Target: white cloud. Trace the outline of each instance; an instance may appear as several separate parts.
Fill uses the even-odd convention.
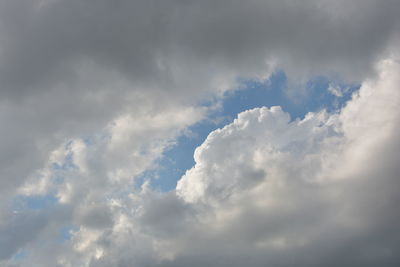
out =
[[[338,86],[337,86],[333,84],[329,84],[329,86],[327,90],[333,95],[337,97],[342,97],[343,95],[343,89]]]
[[[399,197],[394,188],[398,188],[398,165],[400,142],[397,132],[400,116],[398,108],[400,102],[399,82],[400,66],[396,61],[388,60],[379,65],[379,77],[366,81],[340,114],[309,114],[301,121],[289,122],[288,115],[279,108],[262,108],[244,112],[231,124],[210,134],[207,139],[195,152],[196,165],[179,181],[177,188],[178,195],[197,206],[204,202],[208,208],[199,217],[204,219],[207,234],[211,240],[204,241],[203,246],[221,244],[229,251],[229,266],[241,266],[241,260],[252,254],[254,266],[262,266],[269,262],[284,266],[291,266],[291,260],[296,259],[297,266],[325,266],[340,262],[340,266],[352,266],[356,263],[361,263],[365,266],[373,266],[378,263],[383,266],[388,266],[397,261],[399,236],[395,233],[396,203]],[[219,266],[215,261],[209,261],[209,266]],[[207,250],[206,254],[216,255]],[[186,257],[184,249],[182,261]]]
[[[288,114],[282,111],[280,107],[272,107],[271,109],[265,108],[259,108],[241,113],[234,122],[220,130],[212,132],[204,143],[195,151],[195,158],[196,164],[193,169],[189,170],[179,183],[177,187],[178,193],[186,200],[191,202],[204,198],[223,199],[232,195],[237,191],[245,190],[268,181],[272,183],[283,183],[294,175],[298,179],[307,181],[314,178],[320,164],[318,154],[323,146],[330,142],[330,137],[334,138],[338,135],[324,113],[316,114],[308,114],[304,120],[291,122]]]

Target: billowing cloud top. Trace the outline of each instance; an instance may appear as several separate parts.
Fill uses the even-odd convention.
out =
[[[0,266],[216,266],[396,266],[400,264],[400,240],[398,223],[400,138],[398,126],[400,122],[399,1],[293,1],[230,1],[26,0],[2,0],[0,7]],[[194,153],[195,165],[182,176],[173,191],[154,190],[149,181],[140,182],[145,172],[160,167],[157,160],[198,122],[208,118],[224,98],[225,93],[239,88],[242,80],[266,80],[277,71],[285,72],[289,88],[280,89],[290,96],[311,97],[305,88],[310,79],[323,76],[335,83],[354,83],[362,85],[344,106],[332,111],[309,112],[304,118],[293,118],[279,106],[257,108],[241,112],[233,122],[210,133]],[[325,89],[339,99],[344,93],[332,85]]]

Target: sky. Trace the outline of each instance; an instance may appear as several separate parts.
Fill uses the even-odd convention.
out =
[[[0,267],[81,266],[155,267],[206,266],[214,267],[269,266],[376,266],[391,267],[400,265],[399,193],[400,183],[400,108],[400,2],[395,0],[340,0],[272,1],[250,0],[159,1],[147,0],[1,0],[0,5]]]

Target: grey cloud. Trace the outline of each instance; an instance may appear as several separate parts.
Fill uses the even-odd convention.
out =
[[[1,221],[7,221],[7,203],[22,185],[47,166],[50,152],[69,140],[77,140],[94,133],[107,133],[111,140],[101,137],[75,154],[82,159],[73,158],[79,170],[65,171],[65,183],[49,186],[68,207],[65,215],[53,209],[45,220],[31,213],[8,221],[0,231],[1,258],[10,258],[20,247],[28,246],[35,254],[29,263],[45,266],[90,264],[94,266],[263,266],[267,264],[280,266],[395,265],[399,260],[395,205],[398,201],[398,140],[395,127],[398,123],[398,95],[395,90],[397,72],[389,68],[373,72],[378,61],[397,52],[399,25],[399,1],[393,1],[245,1],[214,1],[42,0],[5,0],[0,2],[0,159]],[[241,115],[250,126],[247,132],[253,139],[242,136],[243,131],[231,124],[232,138],[217,138],[222,131],[214,132],[200,149],[198,160],[206,164],[187,173],[180,182],[177,191],[166,194],[132,192],[134,200],[124,194],[130,189],[132,176],[144,172],[181,130],[203,117],[187,109],[200,101],[234,87],[237,78],[266,78],[273,70],[283,68],[292,80],[302,80],[314,75],[323,75],[367,84],[372,81],[373,92],[387,92],[352,101],[342,114],[328,117],[343,124],[349,143],[331,133],[341,127],[317,116],[288,125],[289,119],[282,110],[265,121],[250,112]],[[78,223],[81,227],[68,242],[50,247],[36,246],[37,242],[53,238],[59,227],[69,223]],[[349,179],[323,186],[312,184],[331,175]],[[117,120],[128,117],[113,133],[107,132]],[[276,190],[256,192],[273,182]],[[184,114],[192,119],[184,120],[175,114]],[[272,207],[262,207],[270,199]],[[378,78],[386,71],[390,76]]]
[[[40,234],[40,231],[46,226],[47,222],[47,218],[38,212],[30,212],[32,213],[16,214],[11,214],[7,221],[3,221],[0,230],[0,260],[7,259],[15,253],[21,248],[22,248]]]
[[[397,87],[399,80],[399,64],[393,61],[382,63],[379,77],[365,82],[360,90],[339,114],[310,114],[302,121],[290,121],[287,114],[277,107],[256,109],[241,113],[236,121],[222,129],[214,131],[196,151],[196,164],[179,182],[176,195],[172,192],[166,194],[150,192],[144,189],[135,196],[127,207],[140,207],[130,217],[134,223],[126,225],[132,236],[122,238],[118,227],[103,236],[102,242],[108,243],[106,252],[99,258],[91,257],[91,266],[189,266],[294,266],[396,266],[399,262],[399,245],[397,204],[399,200],[398,157],[400,143],[397,132],[400,115],[397,109],[400,97]],[[258,180],[243,187],[241,181],[250,179],[253,174]],[[248,172],[262,169],[266,175],[259,181],[260,172]],[[177,233],[173,225],[181,230]]]
[[[138,220],[150,234],[162,237],[175,238],[185,233],[185,229],[192,223],[192,217],[194,212],[189,205],[177,198],[174,192],[168,192],[170,193],[159,194],[155,194],[144,200],[142,207],[143,211]]]
[[[170,88],[188,86],[191,78],[198,82],[203,74],[210,78],[215,75],[230,73],[250,76],[265,69],[265,61],[273,59],[293,70],[319,72],[336,72],[342,75],[354,74],[359,77],[372,67],[372,63],[383,53],[391,38],[398,32],[397,12],[399,8],[397,1],[376,2],[372,1],[334,3],[330,1],[298,3],[294,1],[233,1],[227,5],[225,1],[205,1],[197,2],[165,1],[161,3],[152,1],[75,1],[6,1],[2,3],[1,25],[3,30],[1,82],[3,87],[2,94],[19,96],[35,92],[32,88],[50,89],[57,83],[71,84],[76,78],[76,61],[87,60],[104,69],[118,72],[132,81],[135,86]],[[217,70],[215,74],[204,72],[205,65]]]
[[[88,204],[78,209],[76,221],[78,225],[81,225],[96,228],[106,228],[112,225],[113,223],[112,213],[109,210],[107,206],[104,206],[92,204],[92,205]]]
[[[180,104],[192,104],[218,89],[232,86],[237,77],[267,77],[273,63],[296,76],[311,74],[336,74],[358,81],[371,71],[374,62],[384,54],[398,32],[398,1],[365,1],[352,3],[324,1],[299,3],[292,1],[234,1],[227,4],[223,1],[182,2],[178,1],[100,1],[2,1],[0,11],[1,60],[0,73],[2,124],[3,141],[0,147],[7,160],[2,160],[1,165],[4,188],[12,189],[20,184],[43,161],[50,149],[62,140],[71,136],[98,130],[118,114],[132,110],[133,106],[143,107],[146,102],[148,112],[162,111],[164,106]],[[24,162],[15,167],[16,162]]]
[[[295,264],[301,266],[395,266],[399,261],[399,245],[397,204],[399,200],[398,187],[399,160],[398,151],[400,142],[396,132],[400,117],[396,107],[399,103],[400,96],[397,90],[399,65],[394,62],[385,62],[379,79],[366,82],[351,102],[337,115],[327,118],[316,114],[310,115],[303,121],[288,122],[279,109],[272,109],[265,114],[262,108],[241,113],[235,122],[211,134],[196,152],[196,165],[179,182],[177,189],[182,198],[195,203],[204,202],[210,206],[212,222],[195,237],[197,244],[184,246],[188,248],[170,264],[178,267],[195,261],[195,265],[226,266],[264,266],[268,264],[279,266],[291,266]],[[237,180],[248,179],[244,166],[262,167],[267,174],[264,181],[247,190],[237,184]],[[305,145],[300,151],[286,146],[292,142],[299,142]],[[323,128],[335,128],[336,136]],[[239,151],[236,146],[244,147]],[[241,157],[249,160],[242,162]],[[215,244],[212,248],[207,244]],[[221,198],[221,194],[228,197]]]

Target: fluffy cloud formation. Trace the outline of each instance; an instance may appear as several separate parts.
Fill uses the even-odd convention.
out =
[[[397,62],[385,61],[380,66],[381,73],[379,79],[366,81],[360,90],[339,114],[309,114],[302,120],[289,121],[289,116],[278,107],[254,109],[243,113],[231,124],[210,134],[204,144],[197,149],[195,154],[196,164],[178,183],[177,194],[194,205],[206,205],[208,217],[204,234],[211,238],[196,249],[209,248],[211,243],[216,250],[192,255],[204,265],[222,266],[217,260],[219,255],[224,263],[230,266],[263,266],[267,264],[283,266],[352,266],[356,265],[371,266],[393,266],[399,262],[398,232],[396,206],[400,196],[396,191],[399,186],[399,154],[400,140],[397,134],[400,115],[397,107],[400,103],[399,80],[400,67]],[[207,261],[198,255],[214,255],[214,259]],[[182,261],[191,262],[184,254]]]
[[[260,266],[270,265],[291,266],[395,266],[399,261],[396,206],[398,202],[399,142],[396,129],[399,122],[399,71],[398,58],[399,6],[398,1],[261,1],[165,1],[45,0],[5,0],[0,3],[0,204],[0,264],[6,266]],[[266,78],[276,69],[284,69],[294,87],[315,75],[324,75],[341,80],[362,82],[362,86],[345,108],[333,114],[326,112],[310,113],[303,119],[293,120],[279,107],[253,109],[240,114],[234,122],[212,133],[195,152],[196,165],[185,173],[173,192],[156,192],[146,182],[138,189],[135,183],[141,174],[155,166],[155,162],[187,128],[206,117],[209,108],[198,106],[202,102],[234,88],[238,78]],[[51,204],[36,210],[18,206],[18,199],[33,199]]]
[[[176,192],[153,192],[146,183],[139,189],[115,192],[122,187],[111,180],[104,189],[96,190],[100,185],[83,185],[78,181],[74,182],[75,187],[91,189],[76,199],[81,205],[60,204],[63,209],[69,209],[70,215],[63,223],[72,222],[80,228],[71,231],[71,239],[57,245],[27,246],[32,252],[27,264],[68,266],[72,265],[103,266],[241,266],[263,266],[267,264],[285,266],[296,264],[300,266],[355,266],[393,266],[399,262],[397,217],[399,158],[400,139],[397,134],[397,126],[400,121],[400,94],[398,90],[400,66],[396,61],[386,60],[379,65],[379,77],[365,81],[360,89],[340,112],[332,114],[326,112],[310,113],[303,119],[292,120],[280,107],[258,108],[241,113],[235,121],[221,129],[212,132],[195,153],[196,165],[180,179]],[[89,169],[98,169],[87,162],[99,151],[92,151],[83,144],[76,144],[68,148],[74,152],[74,162],[80,169],[73,175],[82,182]],[[51,227],[47,226],[35,243],[51,237]],[[107,197],[95,197],[94,192],[111,192]],[[59,192],[65,192],[61,186]]]
[[[61,0],[39,1],[23,0],[19,1],[2,1],[0,5],[0,97],[0,118],[2,139],[0,145],[2,153],[1,166],[1,187],[3,199],[17,187],[46,160],[49,153],[63,141],[98,131],[122,114],[161,113],[171,105],[185,108],[212,94],[218,93],[233,87],[237,78],[246,77],[267,77],[273,68],[283,68],[294,77],[316,74],[336,75],[357,81],[369,75],[376,60],[393,52],[397,45],[399,24],[398,17],[399,6],[397,1],[356,1],[351,4],[343,1],[307,1],[301,4],[295,1],[235,1],[227,4],[223,1],[204,1],[198,2],[164,1],[158,4],[151,1],[65,1]]]

